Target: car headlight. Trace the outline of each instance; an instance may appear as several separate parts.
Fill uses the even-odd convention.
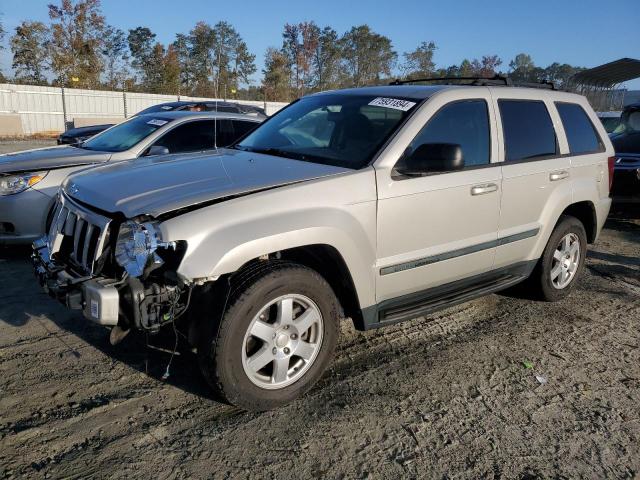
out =
[[[157,263],[161,265],[162,261],[156,253],[157,248],[168,245],[159,240],[158,232],[152,223],[137,223],[133,221],[127,221],[120,226],[115,251],[115,258],[117,263],[126,270],[129,275],[133,277],[139,277],[143,274],[146,267],[152,263]]]
[[[29,172],[17,174],[11,174],[3,176],[0,176],[0,196],[10,195],[20,193],[38,183],[45,178],[48,172]]]

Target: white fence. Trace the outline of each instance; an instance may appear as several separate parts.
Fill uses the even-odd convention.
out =
[[[14,117],[16,123],[20,122],[23,135],[53,132],[62,132],[65,128],[65,121],[70,122],[81,119],[83,124],[91,124],[87,120],[95,119],[97,123],[107,123],[128,117],[147,107],[160,103],[182,100],[217,100],[213,99],[171,95],[161,95],[131,92],[74,89],[54,87],[8,84],[0,84],[0,116]],[[287,104],[280,102],[271,102],[232,100],[239,103],[263,107],[269,116]],[[0,130],[0,135],[7,135]]]

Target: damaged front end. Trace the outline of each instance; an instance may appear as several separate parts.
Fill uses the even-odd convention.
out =
[[[32,257],[35,273],[45,291],[71,309],[82,310],[84,316],[92,322],[126,331],[134,329],[155,333],[166,323],[174,322],[185,313],[188,307],[192,286],[174,274],[186,250],[186,242],[163,242],[150,219],[126,220],[96,212],[73,200],[64,193],[60,193],[48,235],[34,242]]]

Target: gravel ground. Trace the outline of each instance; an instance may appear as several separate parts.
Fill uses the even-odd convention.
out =
[[[335,361],[323,379],[304,397],[282,409],[260,414],[247,413],[212,400],[188,350],[175,357],[169,379],[161,380],[170,355],[156,349],[144,349],[144,338],[131,335],[115,348],[109,345],[106,329],[89,324],[42,293],[33,278],[25,250],[0,249],[0,478],[393,478],[636,478],[640,472],[640,220],[613,218],[590,253],[585,271],[571,297],[554,304],[524,300],[507,295],[493,295],[431,316],[364,334],[345,323]],[[150,338],[153,345],[171,349],[173,338]]]

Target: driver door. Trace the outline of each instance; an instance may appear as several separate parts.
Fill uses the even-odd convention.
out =
[[[465,167],[461,170],[433,174],[417,177],[402,177],[386,170],[377,170],[378,194],[378,228],[377,233],[378,253],[376,298],[378,303],[429,289],[484,273],[492,269],[496,250],[501,188],[501,171],[497,156],[497,144],[492,104],[488,90],[479,88],[473,98],[449,100],[433,99],[428,106],[427,121],[405,150],[403,155],[409,155],[420,145],[426,143],[453,143],[461,146]]]

